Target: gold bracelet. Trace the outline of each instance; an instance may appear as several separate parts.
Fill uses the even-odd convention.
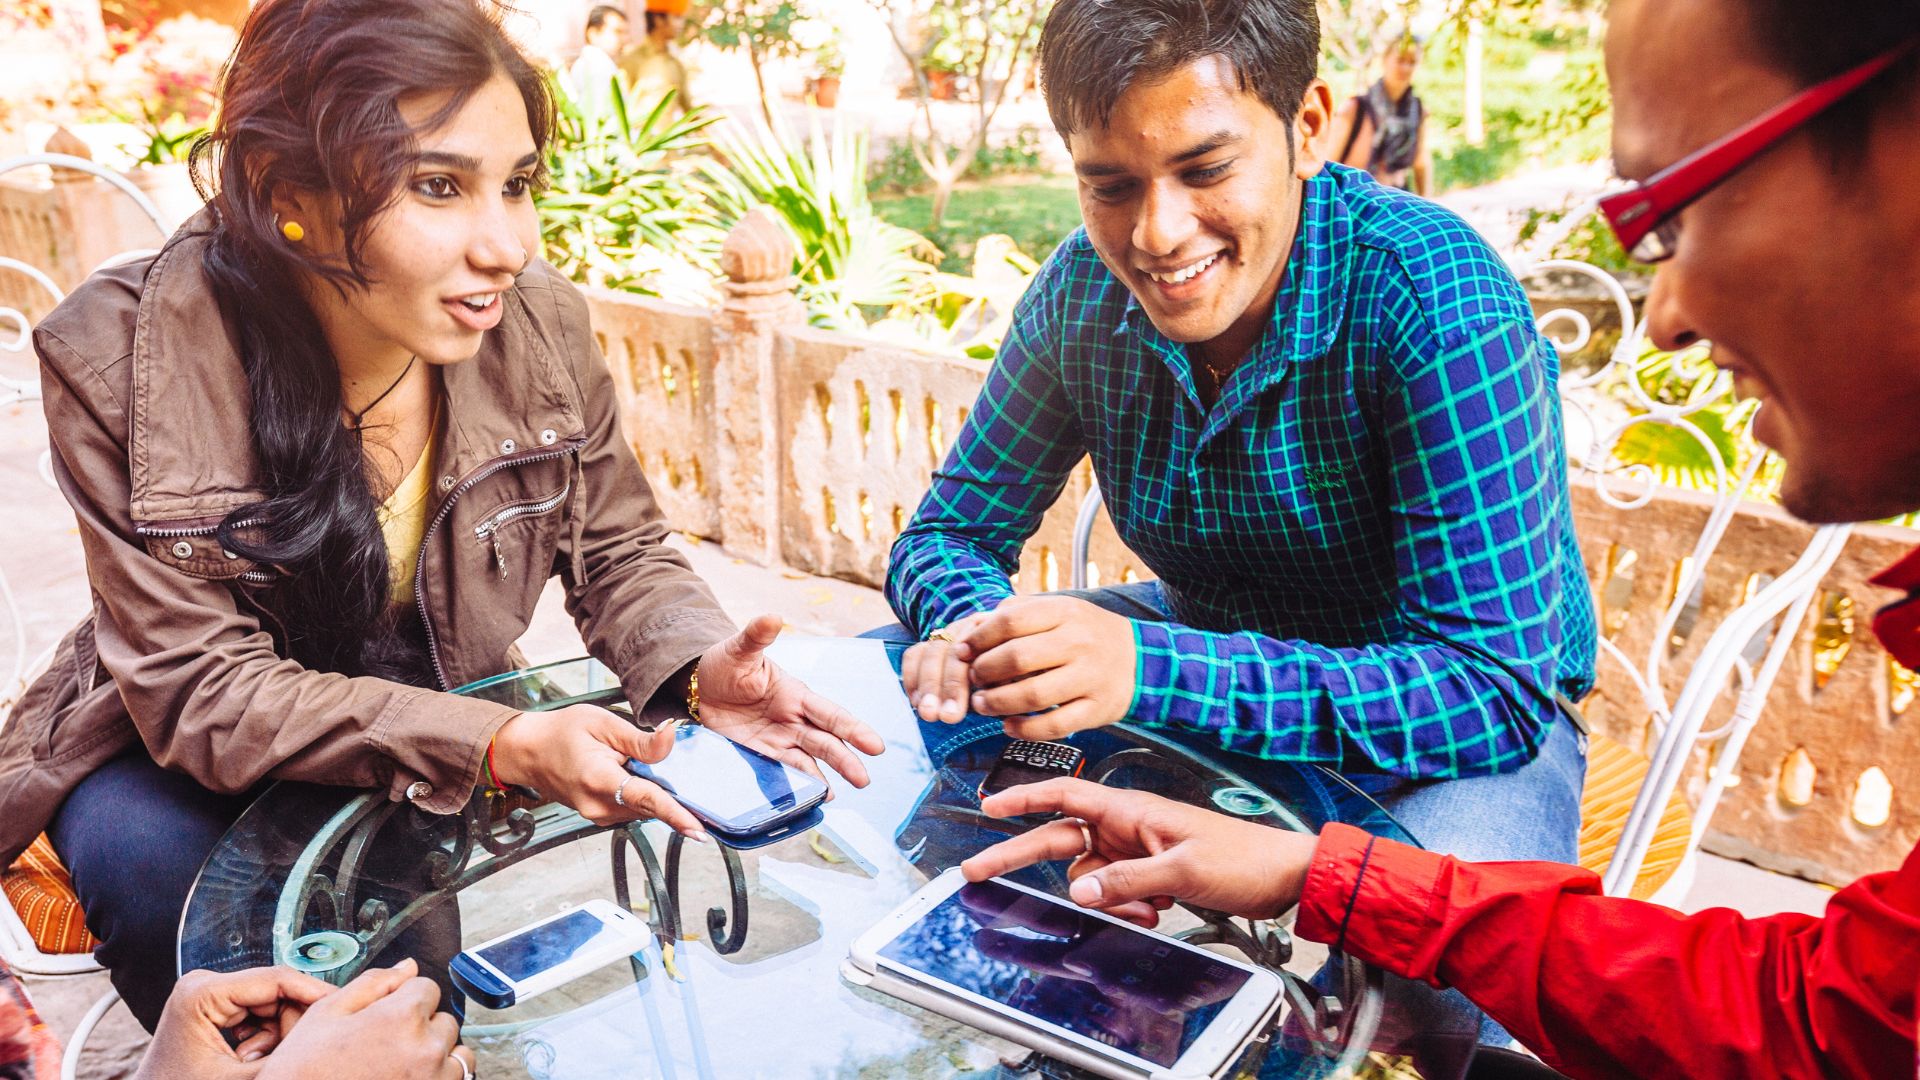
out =
[[[699,705],[699,665],[697,660],[691,671],[687,689],[687,705],[690,721],[696,724],[700,722]]]

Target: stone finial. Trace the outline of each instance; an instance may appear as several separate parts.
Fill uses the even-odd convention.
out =
[[[91,150],[87,143],[64,126],[59,126],[49,138],[45,147],[45,153],[60,154],[93,161]],[[76,169],[55,166],[52,171],[54,179],[67,182],[92,181],[92,176]]]
[[[45,152],[92,160],[91,150],[87,143],[64,126],[59,126],[46,142]]]
[[[723,243],[721,255],[722,270],[730,281],[737,284],[762,283],[781,283],[783,289],[791,273],[795,250],[792,240],[765,206],[761,204],[748,212],[728,234]]]

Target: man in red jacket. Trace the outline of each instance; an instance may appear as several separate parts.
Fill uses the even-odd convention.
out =
[[[1754,432],[1787,459],[1782,501],[1809,521],[1872,520],[1920,507],[1920,5],[1911,0],[1810,4],[1800,0],[1612,0],[1608,49],[1617,168],[1634,185],[1602,206],[1625,247],[1658,268],[1646,311],[1652,340],[1669,350],[1706,340],[1743,393],[1763,400]],[[998,816],[1055,810],[1087,822],[1058,821],[992,848],[965,863],[974,880],[1043,859],[1075,858],[1073,899],[1147,922],[1166,896],[1259,918],[1301,906],[1296,931],[1402,975],[1458,988],[1551,1065],[1575,1077],[1915,1077],[1915,992],[1920,980],[1920,849],[1897,871],[1867,877],[1831,898],[1825,915],[1744,919],[1725,909],[1688,916],[1651,904],[1603,896],[1593,873],[1549,863],[1464,863],[1332,825],[1316,838],[1261,828],[1145,794],[1060,780],[1007,792],[985,803]],[[1876,629],[1896,659],[1920,668],[1920,550],[1878,579],[1909,594],[1877,618]]]

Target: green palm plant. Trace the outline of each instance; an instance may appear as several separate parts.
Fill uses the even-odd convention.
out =
[[[1713,458],[1698,439],[1670,424],[1643,421],[1625,429],[1612,448],[1612,458],[1621,464],[1646,466],[1663,485],[1721,495],[1720,474],[1714,469]],[[1681,405],[1697,402],[1714,392],[1721,373],[1710,362],[1710,346],[1698,345],[1672,354],[1646,344],[1631,373],[1653,401]],[[1729,479],[1740,475],[1756,455],[1768,452],[1752,436],[1751,423],[1758,402],[1725,398],[1692,413],[1683,420],[1715,447]],[[1776,455],[1762,462],[1745,497],[1760,502],[1777,503],[1786,466]],[[1920,527],[1920,511],[1887,520],[1889,524]],[[1637,401],[1618,383],[1613,388],[1616,395],[1637,406]]]
[[[641,114],[616,79],[604,95],[576,94],[563,79],[552,79],[557,110],[555,136],[548,154],[546,186],[538,198],[546,257],[576,281],[659,295],[661,274],[677,261],[693,272],[680,277],[708,283],[718,274],[719,249],[725,233],[718,215],[713,191],[695,155],[706,146],[705,133],[721,116],[698,108],[676,117],[672,91]]]
[[[873,211],[867,193],[867,135],[849,126],[836,114],[830,134],[816,121],[804,147],[781,120],[772,129],[757,120],[751,127],[734,122],[714,129],[712,142],[719,158],[704,165],[722,219],[730,226],[757,205],[767,205],[795,242],[798,290],[814,324],[847,332],[864,332],[872,315],[926,304],[932,267],[917,255],[931,246],[919,234],[884,221]]]
[[[1614,444],[1612,456],[1621,463],[1646,466],[1665,485],[1712,492],[1719,487],[1721,472],[1715,468],[1715,453],[1727,476],[1736,476],[1759,450],[1748,430],[1757,403],[1725,397],[1687,415],[1679,422],[1690,426],[1703,440],[1671,423],[1641,422],[1628,427]],[[1700,346],[1670,353],[1646,344],[1633,367],[1631,376],[1651,400],[1664,405],[1683,406],[1695,404],[1717,393],[1721,375],[1709,358],[1709,350]],[[1637,400],[1622,385],[1615,388],[1616,396],[1634,406]]]

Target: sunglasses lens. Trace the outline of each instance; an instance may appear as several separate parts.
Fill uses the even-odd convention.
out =
[[[1679,231],[1673,220],[1661,223],[1643,237],[1628,254],[1632,259],[1644,263],[1657,263],[1672,257],[1675,251]]]

